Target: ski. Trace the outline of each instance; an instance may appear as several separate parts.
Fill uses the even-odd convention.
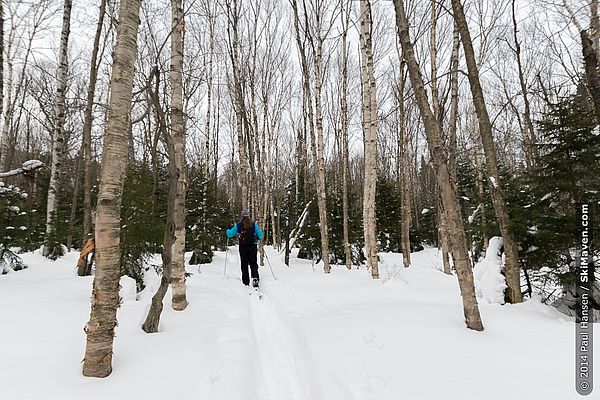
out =
[[[261,300],[262,300],[263,296],[263,294],[261,290],[257,287],[258,288],[253,288],[249,293],[250,296],[254,295],[258,296],[258,299]]]
[[[251,290],[250,295],[251,295],[254,293],[258,296],[259,300],[262,300],[263,294],[258,284],[258,280],[254,279],[253,278],[252,285],[253,290]]]

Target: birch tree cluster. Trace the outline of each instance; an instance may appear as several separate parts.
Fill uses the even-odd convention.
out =
[[[156,0],[44,1],[0,1],[2,21],[0,84],[0,172],[8,171],[34,158],[46,166],[28,174],[1,179],[27,193],[22,206],[28,217],[0,212],[4,225],[23,227],[5,236],[0,248],[37,249],[54,259],[95,237],[99,257],[94,291],[111,291],[115,284],[99,271],[133,276],[141,290],[149,256],[160,251],[162,282],[143,330],[155,332],[168,285],[174,286],[174,307],[182,311],[186,306],[183,252],[192,251],[191,264],[210,263],[215,252],[230,246],[223,232],[248,208],[266,233],[260,245],[262,263],[265,243],[282,252],[288,265],[292,251],[330,274],[338,266],[367,269],[374,280],[380,278],[378,252],[402,252],[404,268],[411,266],[410,253],[431,245],[441,248],[440,270],[458,278],[468,328],[483,330],[473,286],[472,266],[485,254],[491,236],[503,236],[507,303],[517,303],[535,294],[552,303],[573,281],[576,203],[595,200],[599,189],[597,124],[600,119],[600,81],[597,74],[600,31],[597,0],[443,0],[439,1],[323,0]],[[110,373],[103,346],[89,360],[103,365],[100,372],[87,363],[83,370],[92,375]],[[87,333],[96,333],[94,306]]]

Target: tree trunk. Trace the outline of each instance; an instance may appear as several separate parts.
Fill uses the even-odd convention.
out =
[[[176,241],[175,204],[177,200],[178,172],[174,156],[175,150],[172,141],[165,135],[167,146],[172,157],[169,162],[168,171],[168,181],[167,212],[163,244],[164,249],[162,255],[163,268],[161,282],[157,291],[152,298],[151,305],[142,328],[147,333],[156,333],[158,330],[160,319],[163,308],[163,300],[166,295],[172,275],[173,253],[174,245]]]
[[[286,242],[285,243],[285,256],[284,260],[286,266],[290,267],[290,253],[291,223],[295,214],[294,210],[292,193],[292,189],[296,188],[288,188],[286,191],[288,215],[286,220],[285,233]],[[296,176],[296,182],[295,186],[297,186],[297,173]]]
[[[476,153],[474,158],[475,162],[475,166],[477,173],[477,183],[478,191],[480,202],[478,206],[481,211],[482,225],[486,226],[487,220],[485,210],[486,210],[486,206],[483,200],[485,196],[484,183],[483,168],[482,164],[480,151],[479,146],[476,146]],[[483,233],[483,252],[485,253],[488,247],[490,238],[487,233]],[[472,255],[475,257],[475,254]]]
[[[479,75],[470,34],[462,5],[459,0],[452,0],[452,7],[463,45],[467,65],[469,81],[474,104],[479,124],[479,129],[484,150],[490,191],[498,223],[503,239],[505,255],[504,273],[506,278],[508,301],[512,303],[522,302],[522,295],[520,287],[520,271],[517,241],[511,223],[507,207],[502,193],[496,156],[496,151],[493,139],[492,126],[486,106],[483,91],[480,84]]]
[[[597,54],[600,50],[600,18],[598,12],[599,4],[598,0],[590,0],[590,12],[591,16],[590,21],[590,36],[593,44],[593,48]]]
[[[450,94],[451,98],[449,123],[448,132],[448,167],[451,178],[455,185],[457,184],[456,155],[457,157],[457,132],[458,110],[458,72],[460,44],[460,36],[455,22],[453,25],[453,41],[450,65]],[[447,218],[440,198],[438,203],[441,211],[440,220],[442,226],[440,230],[446,235],[442,240],[442,249],[443,271],[447,274],[452,275],[450,261],[451,256],[450,241],[448,238],[448,229]]]
[[[202,253],[208,248],[207,240],[208,236],[208,224],[205,223],[208,217],[207,206],[207,201],[210,179],[210,152],[211,130],[212,95],[213,87],[213,67],[215,35],[214,36],[215,17],[213,14],[210,0],[206,4],[206,15],[209,32],[209,44],[208,65],[206,77],[207,91],[205,126],[205,147],[206,157],[204,169],[205,179],[200,183],[202,186],[202,199],[201,204],[202,210],[201,219],[197,222],[201,227],[197,234],[197,248],[195,248],[192,258],[194,264],[198,263],[198,259]]]
[[[70,252],[72,248],[72,243],[75,221],[77,205],[77,197],[79,189],[81,170],[81,153],[75,158],[75,180],[73,188],[71,207],[69,222],[68,234],[66,242],[67,251]]]
[[[323,38],[319,35],[317,42],[317,51],[314,62],[315,86],[315,97],[316,135],[316,151],[313,155],[315,162],[319,216],[321,239],[321,251],[324,268],[324,273],[330,273],[329,254],[328,222],[326,189],[324,151],[323,122],[321,98],[322,94],[322,54]],[[310,139],[314,142],[314,134]]]
[[[185,143],[185,135],[183,101],[183,88],[182,84],[183,74],[183,48],[184,16],[182,6],[182,0],[171,0],[172,14],[171,53],[171,83],[172,87],[171,110],[171,138],[174,149],[174,161],[177,172],[177,183],[175,199],[174,219],[175,239],[172,251],[172,305],[173,309],[180,311],[187,307],[185,276],[185,263],[184,259],[186,228],[185,224],[186,216],[186,209],[185,204],[187,183],[186,178]]]
[[[239,41],[238,34],[239,12],[237,4],[237,0],[233,0],[231,3],[227,2],[228,20],[228,35],[230,43],[229,53],[232,64],[232,70],[234,89],[234,102],[236,117],[236,125],[238,141],[238,147],[240,170],[241,198],[242,208],[249,208],[249,201],[247,189],[247,172],[245,144],[246,142],[244,138],[248,125],[245,120],[245,109],[241,79],[241,74],[239,62]]]
[[[456,185],[457,183],[457,168],[456,164],[457,152],[457,131],[459,99],[458,95],[459,89],[459,81],[458,77],[459,69],[460,36],[456,22],[453,25],[453,41],[450,68],[450,92],[451,100],[450,107],[448,143],[448,162],[451,178]]]
[[[8,47],[3,55],[6,54],[9,56],[6,61],[7,65],[7,80],[6,85],[2,84],[7,88],[6,100],[2,94],[2,102],[6,104],[3,121],[0,150],[0,171],[4,171],[10,169],[10,165],[7,161],[7,156],[11,141],[11,134],[13,118],[16,103],[23,89],[26,73],[25,73],[28,62],[28,58],[31,53],[33,37],[38,27],[34,25],[33,32],[29,35],[28,46],[23,59],[23,64],[18,82],[13,95],[12,91],[14,72],[14,57],[9,57],[13,53],[12,49],[14,45],[13,34],[9,35]]]
[[[456,157],[456,150],[457,146],[456,133],[458,122],[458,67],[460,48],[460,34],[455,22],[452,34],[452,54],[450,57],[450,118],[448,122],[448,168],[450,171],[450,178],[455,185],[457,184]],[[442,255],[444,263],[444,273],[449,275],[452,274],[450,263],[450,259],[452,251],[450,248],[450,240],[446,240],[444,244],[442,241],[442,246],[447,245],[446,249],[442,249]],[[448,235],[448,227],[447,218],[444,210],[443,217],[444,230]],[[440,200],[440,206],[444,206]]]
[[[411,140],[410,136],[406,129],[406,112],[404,94],[405,96],[406,78],[406,63],[402,54],[399,41],[396,38],[395,43],[398,59],[400,63],[397,86],[395,92],[398,116],[397,137],[397,156],[396,174],[398,182],[401,203],[400,210],[399,233],[400,231],[400,250],[403,256],[403,264],[406,269],[410,266],[410,236],[411,214],[411,195],[409,187],[411,168],[410,144]]]
[[[379,279],[378,256],[376,225],[375,203],[377,176],[377,114],[376,91],[372,47],[372,21],[371,6],[369,0],[360,0],[361,27],[360,38],[361,47],[362,103],[362,124],[364,139],[364,183],[363,206],[363,218],[367,265],[371,272],[373,279]]]
[[[537,145],[537,140],[531,115],[529,98],[527,85],[526,85],[521,57],[521,49],[517,34],[517,24],[515,8],[515,4],[516,0],[512,0],[512,10],[513,32],[515,47],[514,49],[517,63],[520,88],[523,97],[524,107],[523,117],[525,122],[523,131],[524,143],[524,149],[526,164],[529,170],[533,165],[538,156]]]
[[[585,67],[586,82],[588,87],[588,90],[592,98],[595,112],[596,119],[600,124],[600,80],[597,68],[598,63],[597,60],[597,55],[593,48],[593,44],[586,30],[580,32],[582,43],[583,54]]]
[[[70,31],[70,23],[72,4],[72,0],[64,0],[63,20],[59,53],[59,62],[57,72],[57,85],[55,101],[55,108],[54,125],[52,135],[52,160],[48,193],[47,198],[47,208],[45,241],[43,251],[43,256],[55,259],[61,255],[60,244],[56,237],[56,229],[58,202],[58,196],[60,185],[60,173],[64,157],[64,127],[66,116],[66,109],[65,102],[68,67],[68,42]]]
[[[411,202],[409,182],[410,178],[410,136],[406,129],[405,103],[404,101],[405,85],[406,81],[405,68],[406,63],[403,59],[400,64],[399,82],[397,99],[399,116],[398,155],[399,170],[398,174],[400,182],[401,206],[401,221],[400,225],[401,237],[401,250],[403,257],[403,264],[405,268],[409,267],[411,263],[410,234],[411,216]]]
[[[431,89],[434,116],[440,127],[443,127],[443,119],[444,109],[439,94],[437,78],[437,15],[436,0],[431,0],[431,23],[430,46]],[[443,271],[448,274],[451,274],[448,231],[446,221],[447,217],[442,203],[441,196],[438,195],[437,199],[438,207],[437,219],[438,221],[438,242],[441,246],[442,253]]]
[[[90,237],[92,232],[92,158],[91,135],[93,120],[93,105],[98,72],[98,60],[99,44],[103,26],[104,16],[106,12],[106,0],[101,0],[100,4],[98,21],[95,34],[90,65],[89,84],[87,92],[86,107],[84,112],[83,139],[82,147],[83,151],[84,176],[83,183],[83,204],[84,208],[83,219],[83,239],[82,244],[86,242]]]
[[[162,255],[163,267],[161,283],[156,293],[154,294],[148,314],[142,328],[146,333],[153,333],[157,332],[162,311],[164,298],[171,282],[173,267],[173,252],[175,247],[176,237],[176,218],[175,214],[180,171],[177,166],[177,157],[173,137],[169,131],[166,118],[160,100],[160,73],[157,65],[153,67],[151,79],[155,79],[154,90],[152,90],[148,84],[148,90],[156,115],[157,131],[163,139],[169,159],[167,181],[168,181],[167,204],[167,212],[165,224],[165,229],[163,237],[163,251]]]
[[[104,140],[101,173],[101,181],[99,190],[95,234],[96,256],[96,273],[93,285],[90,320],[86,325],[87,340],[83,371],[84,376],[105,377],[111,373],[114,332],[116,324],[116,312],[119,305],[120,251],[120,210],[127,156],[129,150],[128,129],[131,119],[131,106],[134,66],[137,50],[137,35],[139,24],[139,16],[140,0],[121,0],[116,42],[114,53],[110,91],[109,115]]]
[[[438,195],[438,220],[439,226],[438,230],[439,236],[439,240],[441,245],[442,255],[443,271],[445,274],[452,275],[450,262],[449,235],[446,212],[444,208],[442,200],[441,195]]]
[[[348,28],[350,23],[351,1],[347,1],[343,6],[342,21],[343,26],[342,41],[342,80],[340,112],[341,112],[341,134],[342,182],[343,232],[343,242],[345,257],[345,262],[347,269],[351,269],[352,263],[352,259],[349,241],[349,227],[348,192],[348,165],[349,161],[348,134],[348,107],[347,103],[348,89],[348,47],[347,40]]]
[[[321,54],[323,42],[323,38],[319,37],[317,43],[314,65],[315,71],[315,105],[316,119],[314,115],[311,94],[310,77],[307,59],[305,52],[305,48],[300,38],[299,21],[298,9],[296,0],[292,0],[292,6],[294,14],[294,22],[296,42],[300,53],[304,92],[307,104],[309,130],[311,137],[311,148],[315,165],[317,196],[319,212],[321,239],[321,247],[325,273],[330,273],[328,241],[325,177],[323,132],[321,102]],[[312,37],[308,37],[313,45],[312,41]],[[315,122],[317,134],[315,136]]]
[[[423,122],[437,181],[441,191],[442,200],[447,213],[450,236],[462,299],[467,327],[480,332],[483,328],[476,298],[470,260],[468,256],[467,245],[462,222],[456,187],[449,174],[445,153],[442,133],[429,104],[423,81],[410,38],[408,22],[405,13],[403,0],[393,0],[396,14],[396,22],[404,56],[406,60],[413,89]]]

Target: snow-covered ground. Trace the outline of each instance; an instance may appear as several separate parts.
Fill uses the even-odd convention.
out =
[[[479,400],[534,399],[579,399],[574,389],[574,322],[534,299],[518,305],[498,305],[479,299],[485,332],[473,332],[465,327],[456,278],[440,273],[438,250],[429,249],[412,255],[413,266],[403,269],[400,254],[382,254],[381,280],[373,281],[364,269],[347,271],[344,266],[333,267],[332,274],[324,275],[319,265],[293,258],[291,268],[286,267],[276,251],[267,249],[277,280],[273,280],[267,264],[260,269],[264,296],[261,301],[240,283],[237,249],[230,247],[227,274],[223,276],[225,252],[217,253],[213,264],[188,267],[188,309],[178,313],[165,306],[159,333],[147,335],[140,328],[146,313],[153,285],[133,299],[124,300],[119,312],[112,375],[104,379],[87,378],[80,375],[85,346],[84,325],[89,316],[92,277],[76,277],[76,252],[56,262],[47,261],[38,254],[25,254],[23,258],[31,268],[0,277],[0,399],[89,400],[97,399],[320,400],[475,399]],[[594,339],[600,343],[598,328]]]

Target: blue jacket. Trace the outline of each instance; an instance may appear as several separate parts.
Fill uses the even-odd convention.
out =
[[[238,222],[231,228],[226,230],[226,234],[229,238],[233,238],[235,235],[239,233],[238,229],[238,225],[242,224],[240,223],[242,222]],[[259,239],[257,240],[262,240],[263,238],[263,233],[258,224],[255,220],[253,222],[255,229],[255,237]]]

